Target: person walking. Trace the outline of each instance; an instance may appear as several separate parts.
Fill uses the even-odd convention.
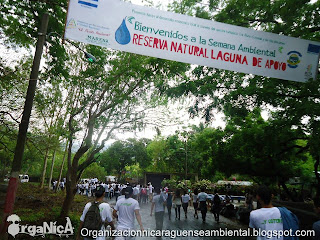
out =
[[[109,184],[105,184],[105,198],[108,199],[109,195]]]
[[[118,186],[118,183],[115,187],[114,191],[116,199],[116,202],[120,194],[119,184]]]
[[[187,218],[187,211],[190,199],[190,195],[188,194],[186,190],[184,190],[184,195],[181,197],[182,205],[185,215],[185,218]]]
[[[112,198],[114,193],[114,189],[112,185],[110,185],[109,192],[109,196],[111,200]]]
[[[168,191],[168,193],[166,203],[167,208],[168,212],[169,220],[171,220],[171,212],[173,201],[172,202],[173,198],[172,192]]]
[[[141,199],[142,203],[147,203],[147,190],[146,186],[142,186],[141,191]]]
[[[118,221],[117,230],[122,231],[129,231],[134,229],[134,216],[135,216],[137,220],[140,227],[140,230],[143,231],[143,227],[139,210],[140,209],[138,201],[132,198],[133,192],[133,188],[129,186],[122,190],[126,197],[122,198],[118,198],[118,200],[116,203],[115,208],[114,206],[113,216],[118,219]],[[121,236],[114,239],[119,240],[129,240],[134,239],[133,237],[129,236],[127,237]]]
[[[197,218],[198,220],[198,206],[199,208],[198,204],[199,206],[198,201],[198,189],[194,189],[193,194],[192,192],[193,205],[195,213],[194,214],[194,218]]]
[[[152,202],[153,194],[153,187],[151,183],[150,182],[148,187],[149,191],[148,195],[149,193],[149,201]]]
[[[217,190],[215,190],[214,193],[215,193],[213,198],[212,201],[212,205],[211,209],[215,219],[218,224],[219,222],[219,217],[221,201],[220,197]]]
[[[81,233],[81,229],[84,228],[88,229],[89,231],[92,230],[100,230],[104,231],[106,226],[110,225],[112,230],[115,230],[111,214],[111,209],[109,204],[104,202],[103,201],[104,194],[105,190],[102,186],[99,186],[96,191],[95,194],[95,201],[93,202],[89,202],[86,204],[82,214],[80,218],[80,222],[78,234],[76,239],[79,240],[80,238]],[[97,237],[96,240],[105,240],[105,236],[101,237]],[[84,240],[88,240],[93,238],[84,238]]]
[[[202,187],[200,192],[197,197],[198,201],[199,201],[200,209],[202,216],[203,223],[205,223],[206,219],[207,207],[207,200],[208,196],[206,192],[205,194],[205,188]]]
[[[151,212],[150,216],[152,216],[153,210],[154,208],[155,210],[156,229],[157,230],[162,230],[163,228],[163,224],[165,205],[165,199],[164,195],[161,194],[161,192],[160,188],[156,188],[155,193],[157,194],[152,198]],[[157,237],[157,239],[161,239],[161,237]]]
[[[178,218],[179,221],[180,219],[180,214],[181,204],[181,200],[180,191],[178,190],[176,190],[176,192],[173,198],[173,202],[175,210],[175,213],[176,219]]]
[[[133,189],[133,198],[138,201],[139,201],[138,197],[139,193],[139,189],[137,184]]]
[[[258,188],[256,198],[261,203],[262,208],[250,212],[250,218],[249,227],[251,228],[260,229],[262,233],[262,231],[274,232],[276,233],[282,231],[288,231],[290,230],[294,233],[299,229],[298,220],[296,216],[291,212],[287,209],[283,207],[278,208],[273,206],[271,201],[272,195],[271,190],[267,186],[263,185]],[[269,239],[274,240],[282,240],[284,236],[270,236],[257,236],[257,240],[265,240]],[[300,238],[294,237],[293,236],[285,239],[298,239]]]
[[[89,183],[87,182],[86,181],[85,186],[86,195],[88,198],[89,194]]]

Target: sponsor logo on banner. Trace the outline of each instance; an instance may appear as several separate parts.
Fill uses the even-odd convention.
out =
[[[115,35],[115,39],[119,44],[124,45],[128,44],[131,40],[131,36],[126,24],[126,18],[128,17],[125,17],[122,22],[118,29],[116,30]],[[133,21],[134,17],[129,17],[128,20],[132,25],[132,19]]]
[[[306,52],[313,54],[319,54],[320,52],[320,45],[309,44],[308,47],[308,51]]]
[[[50,234],[61,236],[59,237],[64,237],[68,238],[70,236],[74,234],[74,229],[72,225],[71,221],[69,217],[66,217],[66,222],[65,226],[61,225],[56,225],[57,222],[43,222],[43,226],[31,225],[19,225],[21,220],[19,216],[15,214],[11,214],[7,219],[7,221],[12,223],[8,226],[8,233],[15,238],[16,235],[21,234],[27,234],[33,237],[37,236],[41,236],[42,238],[46,237],[44,236]]]
[[[300,63],[300,58],[302,57],[301,53],[300,53],[296,51],[291,51],[287,54],[289,55],[289,59],[287,61],[289,67],[292,68],[297,68],[299,63]]]
[[[87,35],[87,36],[86,40],[90,43],[96,43],[96,44],[108,46],[109,44],[109,40],[104,38],[90,35]]]
[[[73,18],[71,19],[67,22],[66,28],[69,29],[75,29],[77,26],[76,22]]]
[[[78,4],[79,4],[84,7],[91,8],[97,8],[98,6],[98,0],[78,0]]]

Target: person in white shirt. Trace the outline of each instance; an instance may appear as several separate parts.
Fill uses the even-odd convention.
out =
[[[140,209],[138,201],[132,198],[133,191],[132,187],[128,187],[125,189],[123,189],[125,196],[125,198],[118,199],[118,200],[114,208],[113,215],[116,218],[118,218],[118,221],[117,230],[125,231],[125,230],[129,231],[133,229],[134,229],[134,216],[135,216],[140,226],[141,231],[143,231],[143,226],[141,220],[141,216],[139,210]],[[127,237],[116,237],[116,240],[129,240],[134,239],[133,237],[129,236]]]
[[[200,207],[199,207],[202,215],[202,219],[204,223],[206,221],[207,205],[207,200],[208,196],[206,192],[205,194],[205,188],[201,188],[201,192],[200,192],[197,197],[199,204],[200,202]]]
[[[198,193],[198,189],[194,189],[193,194],[192,192],[193,205],[195,213],[194,214],[194,218],[197,218],[198,220],[198,211],[197,211],[199,206],[197,205],[199,205],[198,202],[198,197],[197,199]]]
[[[105,230],[105,226],[110,225],[112,230],[115,229],[114,226],[112,218],[110,205],[107,203],[103,202],[104,193],[105,189],[101,186],[102,187],[98,187],[96,192],[95,193],[95,203],[99,203],[99,207],[101,219],[103,224],[102,225],[100,230],[104,231]],[[93,203],[89,202],[85,205],[81,218],[80,216],[80,221],[79,230],[77,236],[77,240],[80,239],[81,231],[82,228],[86,219],[86,215],[92,204]],[[96,240],[105,240],[105,236],[101,237],[97,237]],[[88,240],[93,238],[84,238],[84,240]]]
[[[112,185],[111,185],[109,189],[109,196],[111,200],[112,198],[114,193],[114,189]]]
[[[152,202],[151,208],[151,212],[150,216],[152,216],[153,210],[154,208],[155,210],[156,229],[157,230],[162,230],[163,226],[163,222],[164,216],[165,207],[164,204],[166,200],[163,194],[161,194],[161,192],[160,188],[157,188],[156,191],[156,195],[153,197]]]
[[[107,198],[108,200],[109,194],[109,184],[105,184],[105,198]]]
[[[138,200],[139,189],[136,185],[133,189],[133,198],[136,200]]]
[[[60,188],[63,192],[65,185],[65,184],[62,180],[62,182],[60,182]],[[56,184],[57,184],[57,183],[56,182]]]
[[[177,190],[173,198],[173,203],[175,210],[175,214],[177,220],[177,217],[180,221],[180,215],[181,203],[181,199],[180,190]]]
[[[149,191],[149,201],[152,201],[153,195],[153,187],[151,183],[150,182],[148,187]]]
[[[283,231],[283,225],[280,210],[272,205],[271,201],[272,195],[271,190],[267,187],[263,185],[259,187],[257,193],[256,197],[263,208],[255,210],[250,213],[250,220],[249,227],[252,228],[264,230],[271,232],[272,231],[276,232],[277,231]],[[281,240],[284,238],[281,236],[271,236],[265,235],[267,236],[257,236],[257,240],[265,240],[269,239],[273,240],[278,239],[276,240]]]
[[[55,190],[57,186],[57,181],[54,181],[53,184],[53,190]]]
[[[89,184],[86,182],[84,186],[85,188],[87,198],[89,195]]]
[[[184,195],[181,197],[182,205],[185,215],[185,218],[187,218],[187,211],[190,199],[190,197],[186,190],[184,190]]]

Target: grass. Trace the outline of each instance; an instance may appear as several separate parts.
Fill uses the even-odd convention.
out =
[[[59,191],[61,192],[56,193],[46,187],[45,189],[40,189],[39,184],[35,183],[22,183],[24,184],[19,184],[14,211],[13,213],[18,215],[21,220],[20,225],[33,225],[42,226],[44,222],[55,222],[60,214],[62,207],[63,201],[65,197],[65,192]],[[74,232],[76,233],[80,222],[80,217],[82,213],[84,206],[88,202],[88,198],[85,196],[76,195],[69,214],[70,219],[74,228]],[[18,234],[15,239],[42,239],[44,238],[30,237],[25,234]],[[46,235],[44,239],[62,239],[56,236],[50,235]],[[0,209],[1,213],[4,209]]]

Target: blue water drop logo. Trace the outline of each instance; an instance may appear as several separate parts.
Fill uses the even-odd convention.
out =
[[[124,18],[121,24],[117,30],[116,29],[115,35],[115,39],[119,44],[124,45],[128,44],[130,42],[131,38],[130,33],[126,25],[126,18]]]

